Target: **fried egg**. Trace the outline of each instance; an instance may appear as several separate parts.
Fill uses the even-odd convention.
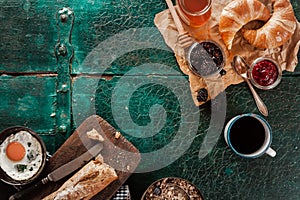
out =
[[[5,173],[10,177],[15,180],[20,181],[26,180],[31,178],[38,172],[42,165],[43,160],[43,156],[42,147],[38,140],[34,137],[27,131],[19,131],[18,133],[12,134],[4,140],[4,142],[0,146],[0,166]]]

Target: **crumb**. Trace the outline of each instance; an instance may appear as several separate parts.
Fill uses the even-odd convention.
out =
[[[89,138],[95,140],[99,140],[97,141],[103,142],[104,140],[104,139],[98,132],[98,131],[93,128],[92,130],[87,132],[88,139]]]
[[[121,135],[122,134],[118,131],[116,131],[115,134],[115,139],[119,139]]]
[[[102,155],[100,154],[95,157],[95,161],[97,161],[103,163],[104,163],[104,159]]]

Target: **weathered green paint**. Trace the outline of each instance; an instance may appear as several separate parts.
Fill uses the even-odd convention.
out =
[[[57,76],[49,77],[27,76],[1,76],[0,79],[1,85],[0,89],[1,103],[0,112],[1,118],[0,129],[2,130],[10,126],[19,125],[24,125],[30,127],[36,131],[42,134],[54,134],[55,121],[55,117],[52,117],[53,113],[56,113],[57,106],[56,102],[57,98],[56,89]]]
[[[72,45],[72,32],[73,30],[75,17],[73,11],[69,8],[64,7],[58,10],[56,14],[57,26],[58,38],[57,43],[55,46],[55,53],[57,61],[58,69],[57,73],[58,75],[57,92],[58,96],[57,100],[58,108],[56,116],[57,117],[56,132],[66,136],[70,135],[71,131],[71,97],[72,91],[71,82],[71,78],[70,74],[71,72],[71,68],[74,56],[74,49]]]
[[[266,118],[272,127],[273,131],[273,141],[272,145],[277,151],[277,155],[274,159],[267,156],[254,160],[243,159],[233,155],[232,151],[227,147],[222,135],[220,135],[219,141],[211,153],[205,159],[199,160],[198,153],[209,124],[211,111],[210,102],[200,107],[200,123],[197,135],[188,151],[178,160],[171,165],[158,171],[144,174],[135,174],[130,180],[133,199],[138,199],[151,182],[166,176],[176,176],[183,177],[196,183],[202,190],[205,196],[209,199],[296,199],[299,195],[299,181],[300,169],[297,165],[299,161],[299,151],[300,139],[299,135],[300,91],[300,84],[294,81],[299,77],[284,77],[282,83],[275,89],[268,91],[257,91],[268,106],[270,116]],[[155,85],[146,85],[135,92],[130,98],[129,108],[132,119],[123,119],[129,123],[133,122],[141,126],[145,126],[150,123],[149,108],[155,104],[159,104],[163,106],[168,114],[167,120],[160,132],[150,139],[131,137],[138,134],[139,130],[131,130],[127,132],[121,132],[143,152],[148,152],[159,149],[170,142],[180,123],[180,109],[177,100],[168,89]],[[78,114],[75,118],[83,120],[87,116],[95,113],[101,116],[118,129],[118,125],[114,120],[111,104],[112,96],[116,86],[121,77],[116,76],[112,79],[105,79],[98,77],[89,78],[85,76],[76,78],[73,86],[75,94],[73,104]],[[248,112],[259,113],[246,84],[230,86],[226,91],[227,101],[227,114],[226,121],[238,114]],[[126,100],[126,91],[124,91],[124,99],[118,99],[118,103],[123,105]],[[167,80],[176,82],[179,77],[168,77]],[[137,77],[132,77],[133,84]],[[290,193],[282,192],[287,189]]]
[[[164,43],[159,32],[145,32],[141,35],[136,35],[141,28],[155,28],[153,21],[155,14],[167,8],[163,0],[144,1],[140,0],[124,0],[120,1],[106,0],[62,0],[58,1],[40,0],[0,0],[0,88],[0,129],[15,125],[24,125],[38,132],[44,140],[49,151],[53,153],[82,121],[92,114],[98,114],[118,129],[143,152],[159,149],[170,141],[178,128],[180,109],[176,96],[171,92],[173,88],[166,88],[153,84],[146,84],[133,93],[126,109],[130,111],[131,119],[123,119],[144,126],[150,123],[149,109],[157,103],[165,108],[167,115],[166,122],[158,134],[151,140],[136,138],[130,133],[139,134],[139,130],[133,130],[129,133],[122,131],[114,119],[112,112],[112,98],[116,85],[129,72],[147,63],[159,64],[156,72],[146,69],[130,75],[133,82],[142,77],[151,81],[158,77],[174,83],[174,87],[180,87],[175,81],[180,78],[176,73],[167,73],[161,66],[168,66],[175,70],[180,71],[173,55]],[[155,172],[133,175],[128,182],[134,199],[139,199],[148,185],[156,179],[168,176],[177,176],[188,179],[199,187],[207,199],[297,199],[300,195],[300,167],[299,158],[300,140],[299,136],[300,90],[299,83],[300,63],[293,74],[285,72],[281,84],[271,91],[258,91],[268,107],[270,115],[267,119],[274,130],[273,146],[278,154],[276,158],[263,157],[255,160],[246,160],[233,155],[221,137],[213,150],[205,159],[198,160],[198,152],[209,125],[211,111],[210,102],[200,107],[200,124],[197,135],[190,148],[182,157],[171,165]],[[246,84],[230,86],[226,91],[227,101],[227,120],[238,114],[248,112],[259,113]],[[70,21],[62,24],[57,17],[57,12],[64,7],[70,7],[75,15],[74,26],[70,36]],[[106,41],[124,33],[132,33],[116,41],[117,46],[101,46]],[[0,198],[15,191],[12,188],[0,183]],[[300,0],[291,0],[298,20],[300,20]],[[66,56],[56,54],[58,44],[65,44],[68,52]],[[88,58],[94,50],[105,52],[105,57]],[[131,42],[148,48],[132,50],[128,48]],[[121,105],[125,102],[125,98],[119,100]],[[71,61],[72,49],[74,49],[74,57]],[[130,89],[123,91],[125,97]],[[121,55],[115,54],[120,49]]]

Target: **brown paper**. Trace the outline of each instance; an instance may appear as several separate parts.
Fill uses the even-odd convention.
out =
[[[189,69],[185,56],[184,49],[180,48],[177,42],[178,34],[177,30],[171,15],[168,9],[161,12],[156,15],[154,21],[155,25],[163,36],[166,43],[174,52],[181,71],[185,74],[189,76],[190,87],[194,103],[198,106],[204,103],[197,100],[198,91],[202,88],[207,88],[209,95],[209,99],[214,98],[221,92],[225,90],[229,85],[241,83],[243,80],[234,70],[231,65],[232,61],[234,55],[239,55],[244,57],[246,61],[250,64],[257,58],[263,56],[271,57],[277,61],[283,70],[293,72],[298,64],[297,54],[299,50],[300,42],[300,24],[297,20],[297,27],[291,39],[287,43],[280,47],[272,49],[260,50],[253,47],[243,38],[239,31],[234,40],[232,48],[230,52],[227,50],[219,33],[218,26],[219,20],[222,10],[231,0],[214,0],[212,6],[212,15],[210,19],[206,24],[199,28],[191,28],[182,23],[185,28],[196,41],[209,40],[216,42],[223,48],[225,55],[225,64],[224,68],[227,73],[223,76],[218,76],[210,78],[203,78],[196,75],[191,71]],[[267,7],[271,9],[271,0],[261,0]]]

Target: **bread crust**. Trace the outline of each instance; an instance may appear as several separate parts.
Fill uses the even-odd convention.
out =
[[[118,178],[118,177],[114,169],[102,161],[101,157],[97,157],[96,159],[91,161],[87,164],[74,175],[63,184],[58,190],[47,196],[42,199],[45,200],[72,200],[77,199],[88,200],[108,186],[111,183]]]
[[[227,5],[222,11],[220,18],[219,27],[219,31],[222,38],[228,50],[232,49],[232,44],[235,36],[238,31],[245,25],[251,21],[257,20],[266,21],[270,18],[270,13],[266,6],[262,3],[257,0],[234,0]]]
[[[269,48],[273,48],[281,46],[289,40],[293,34],[296,28],[296,20],[292,6],[289,0],[275,0],[273,12],[272,16],[266,24],[259,29],[255,30],[242,30],[243,37],[252,45],[258,48],[263,48],[261,49]]]

